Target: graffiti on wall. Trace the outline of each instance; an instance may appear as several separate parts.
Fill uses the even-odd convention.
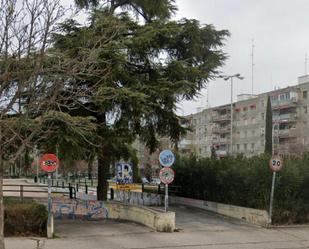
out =
[[[92,219],[99,219],[108,218],[108,211],[106,207],[104,207],[104,203],[101,201],[87,200],[53,200],[52,208],[54,215],[55,219],[67,218],[72,219],[79,218],[83,218],[91,220]]]
[[[161,206],[162,202],[161,200],[161,196],[157,194],[149,193],[132,192],[116,190],[115,193],[114,199],[117,201],[120,201],[126,203],[138,205],[151,206]]]

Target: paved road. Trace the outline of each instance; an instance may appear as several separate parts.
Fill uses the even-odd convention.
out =
[[[57,238],[50,240],[42,239],[40,248],[45,249],[63,248],[68,249],[157,249],[235,249],[292,249],[309,248],[309,228],[304,227],[284,229],[265,229],[253,226],[231,219],[211,214],[201,210],[184,207],[172,207],[172,210],[176,212],[176,219],[179,232],[171,233],[161,233],[155,232],[148,228],[131,222],[121,222],[109,220],[97,221],[71,221],[65,220],[56,222],[56,230]],[[36,241],[28,239],[7,239],[7,249],[29,249],[36,248]]]

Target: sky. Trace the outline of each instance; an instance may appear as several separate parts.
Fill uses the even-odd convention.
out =
[[[309,4],[308,0],[216,0],[176,0],[179,10],[177,14],[174,18],[179,19],[183,17],[200,20],[201,24],[212,24],[218,29],[228,29],[231,35],[227,40],[223,50],[229,57],[225,64],[225,66],[221,68],[222,74],[229,75],[240,73],[244,78],[244,80],[234,80],[233,89],[233,100],[235,101],[238,94],[247,93],[251,93],[252,63],[252,43],[254,43],[254,94],[256,94],[288,86],[297,84],[297,77],[305,74],[305,57],[307,52],[309,58],[309,20],[308,16]],[[208,103],[211,107],[223,104],[230,103],[230,83],[221,79],[209,83],[209,93],[205,90],[201,91],[201,96],[195,101],[183,102],[179,107],[178,113],[186,115],[197,112],[198,107],[206,108],[208,98]]]
[[[175,0],[179,10],[173,19],[180,19],[184,17],[190,19],[195,19],[199,20],[201,24],[212,24],[218,29],[226,29],[230,31],[231,36],[227,38],[226,44],[222,49],[229,56],[224,65],[220,70],[225,75],[232,75],[238,73],[245,78],[243,80],[234,79],[233,90],[233,100],[236,101],[238,94],[248,93],[252,93],[252,44],[254,44],[254,57],[253,61],[254,65],[254,94],[260,93],[297,84],[297,77],[305,74],[305,57],[307,52],[309,57],[309,20],[308,16],[309,4],[309,0],[189,0]],[[230,103],[230,82],[222,79],[218,79],[209,83],[208,88],[201,91],[200,97],[193,101],[180,103],[177,113],[180,115],[185,115],[197,112],[198,109]],[[73,0],[61,0],[67,5],[72,4]]]

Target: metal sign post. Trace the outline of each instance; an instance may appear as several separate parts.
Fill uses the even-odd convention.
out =
[[[274,198],[275,184],[276,176],[276,172],[278,172],[282,169],[283,165],[283,163],[281,159],[278,155],[273,155],[269,162],[269,166],[270,168],[273,172],[272,182],[270,198],[269,213],[269,218],[268,222],[270,226],[272,223],[273,202]]]
[[[160,164],[164,167],[160,170],[159,174],[161,182],[165,184],[165,212],[168,212],[168,184],[172,183],[174,179],[175,175],[175,171],[170,168],[174,163],[175,161],[175,157],[172,151],[168,150],[163,150],[159,155],[159,160]]]
[[[52,207],[51,192],[51,173],[48,173],[48,224],[51,224],[51,211]]]
[[[54,234],[53,220],[52,211],[52,204],[51,193],[52,183],[51,179],[52,173],[56,171],[59,165],[59,161],[57,156],[53,154],[45,154],[41,157],[40,162],[40,166],[42,170],[48,173],[48,198],[47,207],[48,211],[47,230],[47,236],[48,238],[52,238]]]
[[[165,184],[165,212],[168,212],[168,184]]]
[[[270,199],[269,214],[269,224],[272,224],[272,214],[273,204],[274,192],[275,186],[276,172],[273,172],[272,183],[271,192]]]
[[[168,184],[172,183],[174,179],[175,173],[171,168],[165,167],[161,169],[159,174],[161,182],[165,184],[165,212],[168,212]]]

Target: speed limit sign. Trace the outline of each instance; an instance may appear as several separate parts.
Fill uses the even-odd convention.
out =
[[[277,172],[281,170],[283,166],[283,162],[281,158],[279,156],[276,155],[272,156],[272,157],[269,162],[269,166],[270,168],[273,172]]]

